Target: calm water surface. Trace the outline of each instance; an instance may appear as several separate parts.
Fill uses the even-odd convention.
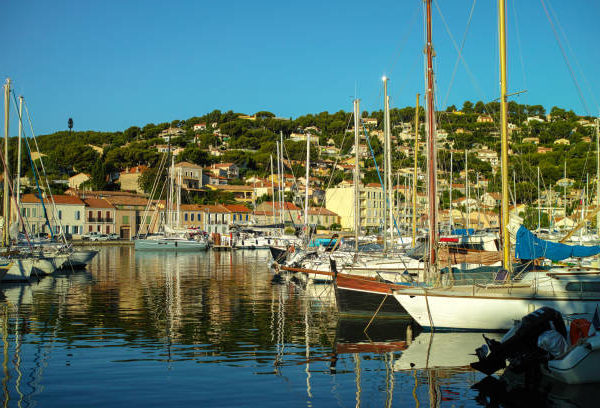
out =
[[[55,277],[47,277],[32,285],[3,286],[0,314],[2,333],[2,382],[4,406],[75,406],[79,407],[120,406],[164,407],[168,406],[305,407],[465,406],[498,405],[470,387],[484,377],[468,369],[474,348],[481,343],[481,334],[419,333],[408,321],[377,321],[364,333],[367,321],[338,319],[331,286],[318,285],[301,288],[293,284],[271,285],[268,267],[269,251],[241,251],[230,253],[174,254],[136,253],[132,247],[104,247],[86,270]],[[555,405],[546,392],[538,404]],[[565,401],[574,402],[560,394],[558,406]]]

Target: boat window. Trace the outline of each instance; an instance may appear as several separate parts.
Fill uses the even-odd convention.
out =
[[[600,292],[600,282],[587,282],[570,282],[566,284],[566,291],[583,292]]]

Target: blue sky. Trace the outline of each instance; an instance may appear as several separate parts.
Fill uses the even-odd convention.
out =
[[[232,0],[227,2],[202,1],[108,0],[98,1],[32,0],[28,1],[4,1],[0,32],[4,41],[0,61],[0,76],[12,78],[17,93],[25,95],[38,135],[65,129],[68,117],[74,118],[76,130],[123,130],[130,126],[184,119],[217,109],[251,113],[264,109],[286,117],[325,111],[351,110],[354,93],[362,100],[362,110],[381,109],[381,75],[388,74],[392,108],[414,105],[415,93],[423,93],[423,4],[421,0],[382,1],[374,3],[332,0],[328,1],[278,2],[269,0],[252,2]],[[586,111],[572,80],[540,1],[509,1],[507,5],[509,29],[509,91],[529,90],[515,100],[524,103],[566,107],[580,113],[598,115],[600,54],[596,39],[600,38],[600,2],[544,0],[550,12],[554,12],[569,43],[563,43],[588,107]],[[433,22],[438,109],[454,103],[460,107],[465,99],[490,101],[498,97],[497,14],[495,1],[477,1],[463,53],[470,72],[460,63],[448,94],[457,55],[435,4]],[[473,0],[436,0],[456,42],[461,45]]]

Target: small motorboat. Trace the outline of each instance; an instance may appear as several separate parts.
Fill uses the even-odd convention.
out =
[[[479,361],[472,363],[471,367],[488,375],[506,367],[506,362],[509,362],[509,369],[517,373],[522,372],[533,373],[567,384],[579,384],[600,383],[600,334],[597,330],[600,325],[600,313],[597,308],[593,321],[579,318],[572,320],[567,331],[563,316],[557,310],[547,307],[543,307],[527,315],[499,341],[485,338],[486,344],[476,350]]]

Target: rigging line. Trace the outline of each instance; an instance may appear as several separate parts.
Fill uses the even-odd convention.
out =
[[[334,163],[326,188],[328,190],[331,185],[335,172],[338,161],[339,161],[340,155],[338,154]],[[353,112],[351,115],[349,112],[346,128],[343,135],[340,150],[342,149],[348,132],[346,131],[349,129],[350,121],[351,121],[353,117]],[[325,204],[325,200],[322,200],[321,205],[321,209]]]
[[[524,89],[528,89],[526,76],[525,65],[523,56],[521,39],[518,21],[515,4],[517,2],[511,1],[513,13],[514,23],[516,33],[517,41],[517,46],[519,53],[519,57],[523,80]],[[526,102],[528,102],[528,94],[526,94]]]
[[[571,65],[568,59],[568,57],[560,39],[558,32],[554,23],[549,13],[544,0],[540,0],[547,18],[551,26],[554,35],[557,42],[565,63],[568,69],[572,80],[575,86],[584,108],[588,116],[590,115],[588,107],[581,89],[578,83]]]
[[[592,87],[591,87],[575,53],[572,48],[569,40],[561,25],[557,15],[548,0],[548,7],[551,13],[555,20],[559,30],[562,35],[567,46],[568,51],[570,52],[573,58],[581,76],[585,84],[590,91],[591,96],[593,100],[597,110],[600,111],[600,106],[594,92],[591,92]]]
[[[419,7],[416,7],[410,20],[409,24],[405,26],[406,28],[399,45],[397,55],[395,61],[393,61],[389,73],[390,77],[391,76],[398,64],[400,60],[400,56],[401,56],[410,35],[413,31],[413,28],[416,23],[417,18],[419,11]]]
[[[473,0],[472,7],[471,7],[467,23],[461,44],[460,51],[462,54],[466,40],[472,18],[477,0]],[[452,88],[455,77],[460,60],[460,56],[457,56],[452,73],[449,86],[446,94],[444,100],[443,106],[446,106],[448,99],[450,93]]]
[[[48,195],[50,196],[50,200],[52,204],[53,210],[53,215],[55,222],[58,220],[58,225],[60,226],[61,234],[64,243],[67,244],[66,238],[64,234],[64,229],[57,212],[56,205],[53,194],[48,181],[47,174],[43,161],[42,157],[40,155],[40,164],[42,171],[44,175],[46,186],[48,190]],[[41,154],[33,128],[32,122],[28,108],[28,104],[26,100],[24,102],[24,106],[31,132],[31,138],[33,138],[37,152]]]
[[[458,56],[471,80],[472,84],[480,95],[484,95],[482,90],[474,75],[470,69],[461,51],[458,46],[454,37],[451,31],[437,1],[438,0],[434,0],[434,3],[443,23],[449,37],[455,49],[458,54]],[[483,97],[482,99],[487,99]]]

